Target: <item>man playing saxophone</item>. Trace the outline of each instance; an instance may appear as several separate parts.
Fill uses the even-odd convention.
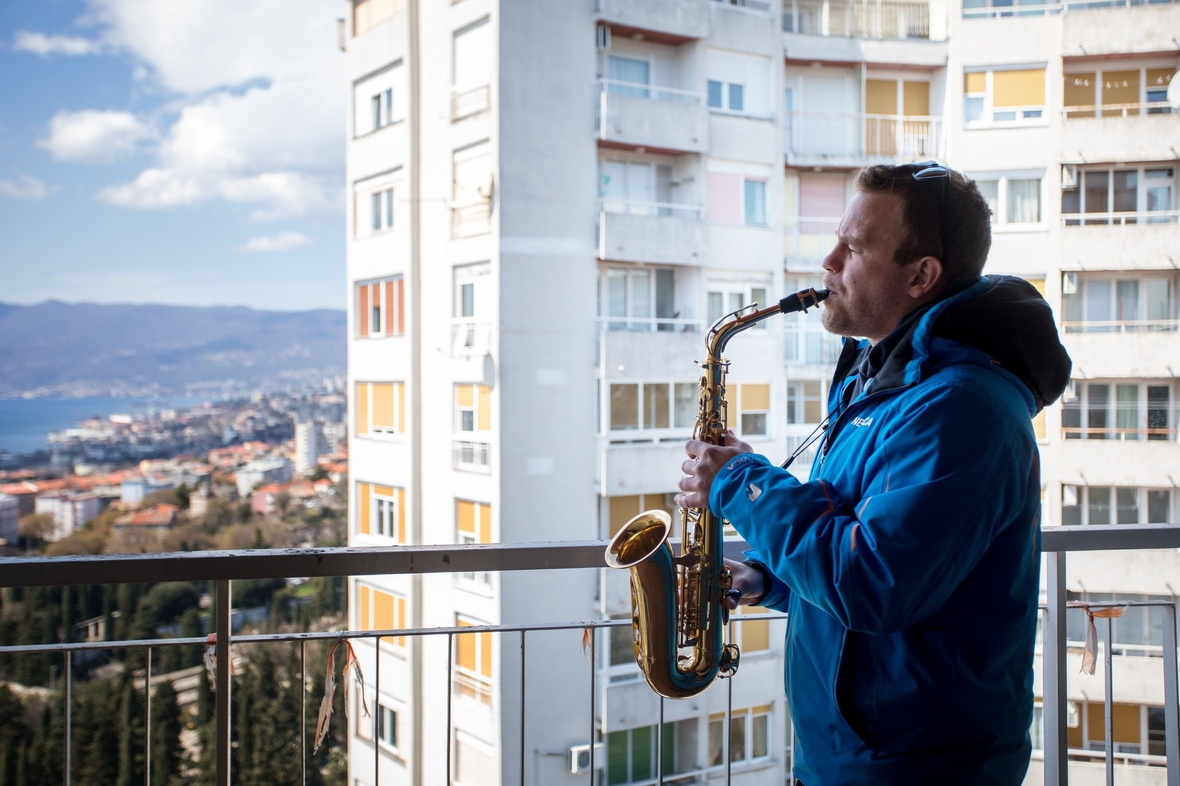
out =
[[[796,730],[795,776],[807,786],[838,784],[1021,784],[1029,764],[1034,644],[1038,611],[1040,492],[1038,450],[1030,418],[1059,396],[1069,380],[1070,361],[1058,338],[1051,310],[1032,285],[1016,277],[980,276],[990,247],[989,207],[972,180],[928,161],[924,164],[864,169],[839,228],[837,245],[825,259],[823,325],[846,339],[829,392],[827,425],[807,482],[799,481],[730,435],[724,447],[689,441],[678,503],[685,508],[706,507],[730,522],[751,546],[745,562],[729,562],[740,601],[788,612],[786,691]]]

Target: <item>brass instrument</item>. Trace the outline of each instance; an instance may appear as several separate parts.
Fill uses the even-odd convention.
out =
[[[666,698],[683,699],[701,694],[719,675],[729,677],[737,670],[739,654],[736,645],[724,642],[729,609],[723,603],[732,591],[732,576],[723,561],[723,522],[706,508],[681,509],[681,554],[675,557],[668,542],[672,518],[662,510],[646,511],[631,519],[612,539],[606,551],[606,562],[611,568],[630,569],[633,643],[637,662],[653,691]],[[759,310],[756,303],[719,319],[709,330],[706,341],[707,349],[699,391],[699,408],[693,438],[714,445],[723,445],[727,428],[725,380],[729,362],[721,356],[731,337],[774,315],[805,311],[829,296],[827,290],[806,289],[780,300],[776,305]]]

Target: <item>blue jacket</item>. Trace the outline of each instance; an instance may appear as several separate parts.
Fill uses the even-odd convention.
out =
[[[898,783],[1021,784],[1028,766],[1033,699],[1033,651],[1038,611],[1040,487],[1037,447],[1030,418],[1047,402],[1056,398],[1069,380],[1069,359],[1059,342],[1049,307],[1030,284],[1019,279],[988,277],[922,311],[895,331],[887,358],[861,393],[845,403],[844,393],[869,355],[868,343],[847,340],[829,396],[830,426],[805,483],[755,453],[732,459],[715,478],[710,494],[710,509],[729,520],[753,548],[749,555],[774,577],[763,605],[789,613],[786,649],[786,691],[796,730],[795,775],[809,786]]]

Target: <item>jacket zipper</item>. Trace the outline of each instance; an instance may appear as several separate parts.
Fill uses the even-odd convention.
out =
[[[838,432],[838,427],[845,416],[856,406],[876,397],[906,389],[913,385],[905,385],[905,386],[874,392],[848,403],[832,425],[830,430],[831,438],[825,440],[820,463],[821,470],[823,466],[832,444]]]

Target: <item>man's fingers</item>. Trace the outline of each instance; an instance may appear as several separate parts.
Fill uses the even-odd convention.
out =
[[[707,499],[702,498],[702,495],[695,493],[689,494],[681,494],[676,496],[675,500],[678,506],[682,508],[703,508],[707,507]]]
[[[691,439],[686,442],[686,452],[691,458],[695,458],[699,457],[708,445],[700,440]]]
[[[687,459],[682,464],[682,473],[687,476],[695,475],[695,469],[697,465],[695,459]]]
[[[683,476],[678,482],[678,488],[687,492],[692,492],[696,491],[697,485],[696,478],[689,476]]]

